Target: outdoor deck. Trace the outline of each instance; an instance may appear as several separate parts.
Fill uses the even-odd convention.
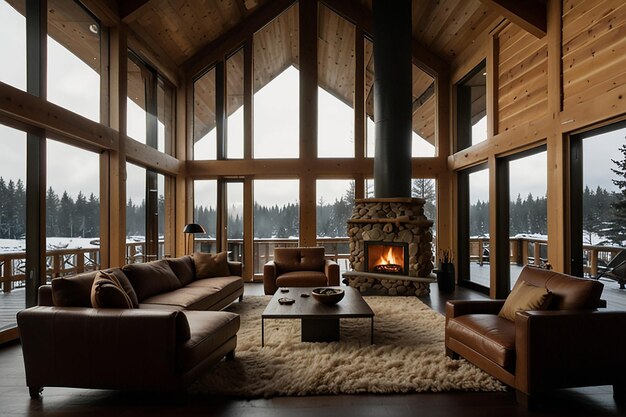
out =
[[[16,313],[25,307],[25,292],[24,288],[17,288],[9,292],[4,293],[0,292],[0,330],[15,326],[16,320]],[[626,310],[626,290],[619,289],[619,284],[613,280],[605,279],[600,279],[604,286],[602,298],[607,301],[607,308],[613,310]],[[487,263],[482,266],[472,262],[471,269],[471,275],[474,282],[487,286],[489,282],[489,267]],[[521,267],[512,264],[512,274],[521,271]]]

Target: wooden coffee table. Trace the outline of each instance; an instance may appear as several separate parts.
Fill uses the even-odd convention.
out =
[[[306,342],[323,342],[338,341],[340,337],[339,319],[344,318],[370,318],[371,322],[370,340],[373,345],[374,327],[374,313],[370,307],[364,300],[359,291],[351,287],[335,287],[345,290],[345,297],[336,305],[326,305],[317,301],[312,297],[301,297],[302,293],[309,294],[316,287],[289,287],[289,292],[283,293],[280,288],[272,298],[262,314],[262,346],[264,346],[264,324],[266,319],[301,319],[301,341]],[[287,305],[282,305],[278,303],[278,298],[290,298],[295,300],[295,304]]]

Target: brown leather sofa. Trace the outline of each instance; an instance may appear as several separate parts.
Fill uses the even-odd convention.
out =
[[[447,355],[455,359],[461,356],[516,390],[518,402],[530,406],[532,400],[553,389],[597,385],[613,385],[615,398],[623,398],[626,393],[626,364],[620,359],[626,348],[626,337],[623,332],[626,327],[626,312],[598,311],[603,285],[597,281],[577,278],[556,272],[525,266],[515,286],[519,286],[524,281],[536,287],[546,287],[551,293],[551,300],[547,311],[517,311],[513,322],[497,315],[506,300],[478,300],[448,301],[446,308],[445,346]]]
[[[116,276],[132,300],[134,309],[92,308],[90,297],[96,271],[53,279],[52,284],[39,287],[39,306],[19,311],[17,318],[21,338],[27,381],[32,398],[38,398],[44,386],[157,391],[180,391],[209,367],[225,357],[233,358],[240,324],[239,315],[228,312],[205,310],[219,310],[244,295],[240,263],[228,262],[228,275],[197,279],[194,261],[191,255],[141,264],[134,264],[107,270]]]
[[[339,285],[339,265],[334,261],[325,259],[325,252],[323,247],[312,247],[310,248],[299,247],[295,248],[276,248],[274,251],[274,260],[266,263],[264,267],[263,281],[265,294],[273,294],[277,291],[278,287],[305,287],[328,286],[335,286]]]

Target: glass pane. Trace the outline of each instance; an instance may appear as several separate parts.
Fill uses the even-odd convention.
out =
[[[243,201],[243,182],[229,182],[226,184],[227,200],[227,235],[228,259],[232,261],[243,262]]]
[[[99,236],[100,217],[99,192],[99,154],[48,139],[47,144],[47,181],[48,189],[46,199],[46,248],[48,269],[47,274],[48,280],[59,276],[78,273],[99,268],[100,263]]]
[[[374,179],[372,178],[368,178],[370,179],[365,179],[365,194],[366,198],[374,198],[374,189],[375,191],[374,184]]]
[[[146,169],[127,162],[126,166],[127,178],[126,199],[127,197],[126,216],[126,263],[145,262],[146,219],[146,208],[145,204],[146,188]]]
[[[5,57],[11,57],[9,66],[5,60],[0,67],[0,81],[25,91],[26,89],[26,20],[24,16],[25,12],[25,0],[12,0],[10,4],[5,0],[0,1],[0,56]]]
[[[463,149],[467,147],[481,142],[487,139],[486,91],[486,65],[484,61],[473,70],[462,82],[457,85],[458,141],[458,150]]]
[[[297,68],[299,64],[298,4],[297,3],[262,29],[254,34],[254,145],[253,150],[255,158],[299,158],[299,72]]]
[[[470,239],[469,245],[470,263],[470,280],[486,287],[490,286],[489,243],[489,173],[488,169],[483,169],[469,174],[469,195],[470,211],[469,215]]]
[[[165,255],[171,255],[171,253],[165,253],[165,243],[167,230],[165,226],[166,224],[165,195],[165,176],[161,174],[157,174],[157,178],[158,190],[157,195],[158,201],[157,205],[158,225],[158,250],[157,255],[159,260],[165,257]]]
[[[318,157],[354,157],[354,106],[355,30],[355,26],[323,6],[319,6],[318,59]]]
[[[194,222],[201,225],[205,230],[207,234],[198,234],[194,236],[195,240],[195,246],[193,252],[216,253],[217,200],[217,180],[196,180],[194,183]]]
[[[365,39],[364,53],[365,67],[365,86],[366,108],[366,157],[375,157],[375,134],[374,111],[374,67],[373,44],[370,40]]]
[[[332,257],[340,266],[342,272],[348,270],[349,242],[347,235],[347,221],[351,216],[355,198],[355,180],[350,180],[342,179],[340,180],[317,180],[317,205],[316,209],[317,217],[317,245],[325,247],[325,254]]]
[[[161,152],[173,155],[174,153],[173,145],[174,131],[174,92],[172,88],[162,80],[160,78],[157,84],[157,101],[158,123],[157,129],[158,139],[158,145],[157,149]]]
[[[594,276],[607,271],[607,266],[616,255],[626,247],[626,140],[626,127],[590,137],[583,140],[583,264],[584,274]]]
[[[129,58],[127,72],[128,70],[127,124],[127,135],[133,139],[141,143],[146,143],[147,135],[146,131],[147,127],[146,94],[146,71],[137,63],[133,59]]]
[[[435,96],[434,79],[414,65],[412,66],[412,97],[413,101],[412,132],[412,157],[435,157],[436,133],[435,124],[436,120],[435,107]]]
[[[243,117],[244,110],[243,105],[244,73],[244,53],[242,48],[227,60],[226,65],[227,87],[227,104],[226,157],[230,159],[239,159],[243,158],[244,129],[244,121]]]
[[[194,83],[194,129],[193,138],[194,142],[193,151],[193,159],[198,160],[216,160],[216,99],[215,76],[215,69],[211,69]]]
[[[543,151],[533,155],[513,160],[509,163],[510,193],[510,210],[509,225],[510,247],[510,289],[515,283],[523,266],[527,264],[543,265],[547,260],[547,152]]]
[[[254,180],[254,274],[262,273],[263,265],[268,261],[273,259],[274,247],[297,247],[299,234],[299,180]]]
[[[424,214],[426,218],[434,222],[432,231],[436,230],[436,201],[437,197],[436,190],[436,179],[420,178],[412,179],[411,193],[413,198],[421,198],[427,201],[424,206]],[[435,250],[433,253],[437,253]]]
[[[2,283],[0,289],[0,309],[3,313],[0,317],[0,332],[16,326],[16,313],[25,307],[25,269],[26,247],[25,241],[26,221],[26,133],[0,124],[0,189],[0,259]]]
[[[95,121],[100,121],[100,24],[76,2],[60,0],[48,0],[47,75],[47,100]]]

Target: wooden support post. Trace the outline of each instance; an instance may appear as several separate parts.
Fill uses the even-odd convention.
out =
[[[364,44],[365,42],[363,30],[357,26],[355,34],[355,74],[354,119],[355,124],[354,129],[354,134],[355,158],[362,161],[365,156],[366,130],[366,108],[365,85],[365,69]]]
[[[175,156],[180,160],[189,160],[193,158],[193,123],[189,122],[193,119],[193,83],[188,78],[184,77],[179,81],[179,88],[176,89],[176,107]],[[188,179],[186,175],[186,163],[185,169],[177,175],[175,179],[176,199],[175,204],[176,216],[174,228],[174,232],[176,237],[174,255],[179,256],[185,254],[185,247],[186,237],[182,232],[186,224],[191,223],[187,220],[193,220],[194,209],[193,192],[193,179]]]
[[[510,272],[509,224],[509,174],[508,176],[509,165],[508,161],[491,156],[489,160],[490,190],[490,283],[490,294],[492,298],[504,298],[509,294]]]
[[[436,190],[437,196],[437,203],[436,208],[437,212],[436,249],[453,249],[457,246],[455,228],[456,224],[453,207],[458,207],[454,184],[455,176],[447,168],[447,159],[452,150],[452,136],[450,130],[450,81],[448,72],[440,72],[435,76],[436,112],[436,124],[437,158],[439,165]],[[458,252],[454,257],[455,263],[458,258]],[[456,270],[459,271],[457,263]]]
[[[244,180],[243,198],[244,204],[244,210],[243,249],[244,253],[243,260],[243,277],[245,281],[252,281],[254,273],[254,244],[253,216],[254,208],[253,183],[252,178],[248,177]]]

